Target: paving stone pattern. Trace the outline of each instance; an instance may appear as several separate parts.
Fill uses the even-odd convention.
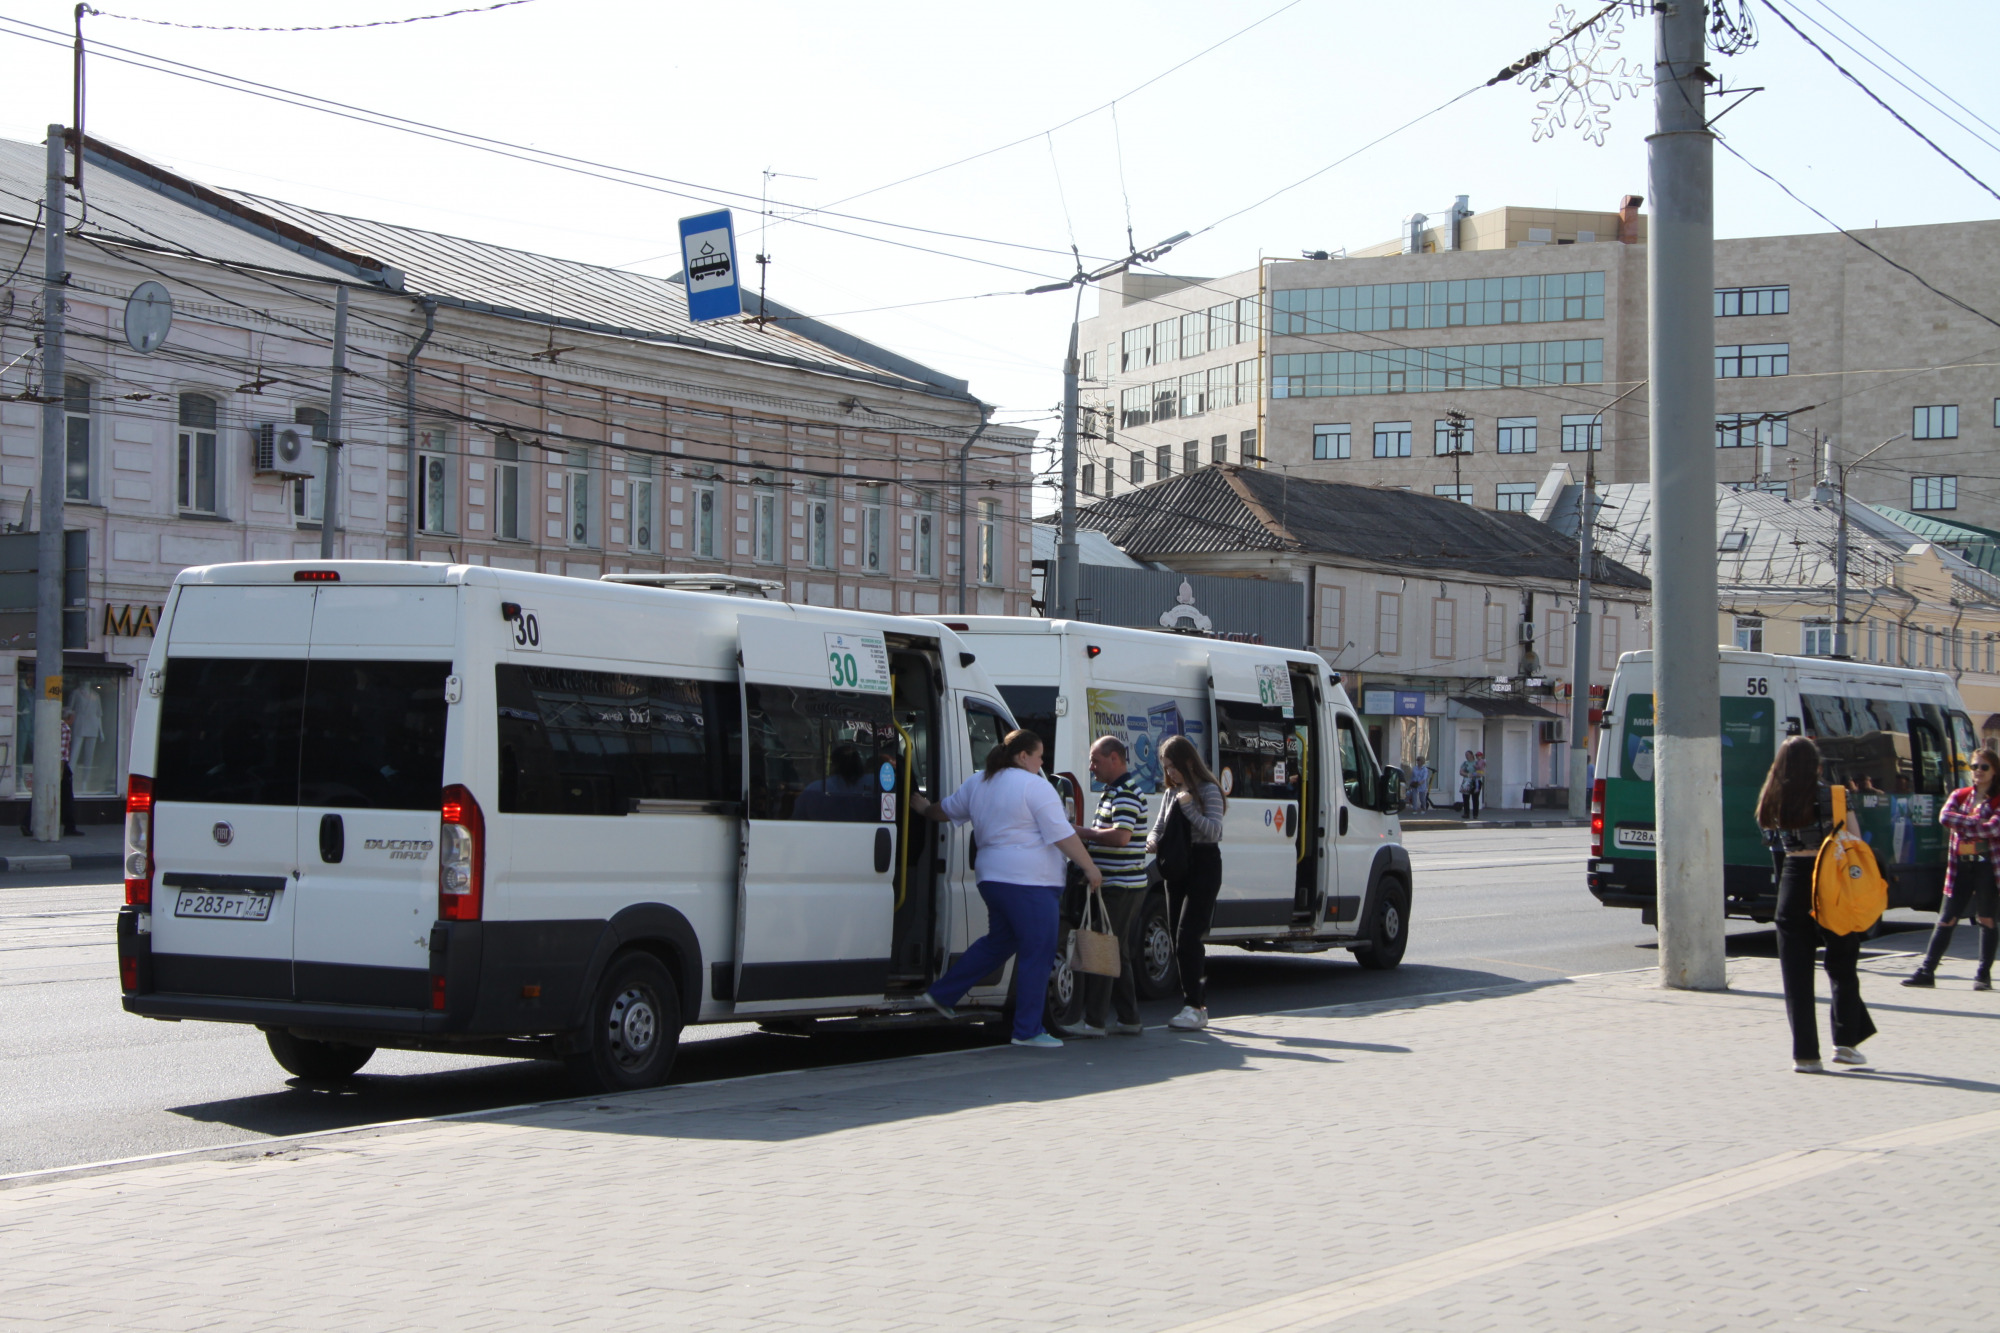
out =
[[[1872,1072],[1792,1075],[1774,962],[1733,959],[1729,994],[1665,993],[1647,972],[1222,1022],[1207,1033],[1077,1043],[1052,1054],[1006,1047],[589,1100],[10,1183],[0,1190],[0,1325],[9,1328],[237,1329],[680,1328],[711,1330],[1166,1330],[1772,1158],[2000,1108],[2000,993],[1973,994],[1961,975],[1926,993],[1895,988],[1907,959],[1864,959],[1864,984],[1880,1026]],[[1344,1319],[1336,1303],[1296,1326],[1410,1330],[1960,1329],[2000,1325],[2000,1265],[1994,1262],[2000,1158],[1988,1136],[1872,1153],[1813,1178],[1622,1237],[1563,1250]]]

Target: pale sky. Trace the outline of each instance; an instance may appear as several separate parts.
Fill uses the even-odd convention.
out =
[[[1052,432],[1071,297],[1017,293],[1072,271],[1071,240],[1089,257],[1123,253],[1128,222],[1141,246],[1185,229],[1202,233],[1161,262],[1172,271],[1215,275],[1253,266],[1258,256],[1381,242],[1414,210],[1439,215],[1463,192],[1476,211],[1505,204],[1613,209],[1623,193],[1644,193],[1651,90],[1614,101],[1604,147],[1568,130],[1534,141],[1535,93],[1510,84],[1487,88],[1250,212],[1203,230],[1483,81],[1549,37],[1558,6],[1533,0],[1084,3],[637,3],[632,0],[539,0],[496,12],[359,32],[285,34],[190,31],[91,17],[87,37],[380,111],[687,182],[663,193],[506,159],[99,60],[90,66],[88,131],[200,179],[318,207],[605,264],[673,272],[677,217],[732,204],[745,253],[754,251],[764,168],[780,219],[810,207],[850,214],[774,222],[768,238],[771,296],[962,378],[1005,419]],[[1765,86],[1717,126],[1733,145],[1846,227],[2000,217],[2000,202],[1924,146],[1775,19],[1759,0],[1760,46],[1715,63],[1727,86]],[[1976,175],[2000,188],[1999,114],[1990,71],[2000,5],[1949,0],[1781,0],[1802,27]],[[112,0],[107,11],[190,23],[307,24],[407,17],[491,0]],[[1,36],[0,136],[30,141],[70,115],[70,52]],[[1716,225],[1719,237],[1825,231],[1825,224],[1718,151]],[[70,2],[0,0],[0,14],[68,31]],[[1651,24],[1628,21],[1617,56],[1650,71]],[[1951,114],[1941,115],[1827,33],[1837,33]],[[880,186],[1025,137],[1027,142],[889,189]],[[1267,20],[1104,110],[1095,110],[1269,15]]]

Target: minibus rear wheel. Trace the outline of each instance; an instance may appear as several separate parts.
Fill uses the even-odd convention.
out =
[[[284,1069],[302,1080],[315,1083],[339,1081],[353,1075],[371,1059],[376,1047],[300,1038],[284,1028],[266,1029],[267,1044],[273,1056]]]
[[[1387,877],[1382,881],[1381,890],[1366,936],[1372,947],[1355,951],[1355,959],[1362,967],[1371,970],[1389,970],[1397,966],[1403,957],[1407,944],[1411,898],[1409,888],[1399,878]]]
[[[1175,944],[1166,898],[1162,893],[1148,896],[1142,908],[1131,961],[1135,967],[1135,986],[1140,998],[1146,1000],[1168,999],[1180,994]]]
[[[591,1004],[583,1037],[587,1045],[567,1060],[572,1079],[587,1092],[613,1092],[653,1087],[665,1082],[673,1066],[682,1029],[680,1003],[673,975],[657,957],[637,950],[614,958],[603,974]]]

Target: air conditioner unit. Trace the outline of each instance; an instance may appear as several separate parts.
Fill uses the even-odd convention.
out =
[[[1540,742],[1550,744],[1563,742],[1565,738],[1565,722],[1561,720],[1553,720],[1540,723]]]
[[[267,423],[254,428],[254,470],[258,473],[294,477],[312,477],[315,473],[312,453],[313,443],[310,426],[288,423]]]
[[[1527,644],[1532,644],[1536,636],[1536,627],[1533,621],[1522,621],[1519,628],[1520,642]]]

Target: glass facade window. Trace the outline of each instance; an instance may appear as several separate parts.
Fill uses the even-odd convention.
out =
[[[1375,458],[1406,458],[1412,455],[1412,422],[1375,423],[1373,434],[1373,453]]]
[[[1786,415],[1770,413],[1717,413],[1715,419],[1716,448],[1727,448],[1767,446],[1782,448],[1788,445],[1788,425]]]
[[[1944,439],[1954,439],[1958,437],[1958,407],[1954,405],[1917,406],[1913,412],[1913,438],[1919,440]]]
[[[1527,512],[1530,508],[1539,488],[1533,483],[1500,483],[1497,487],[1495,508],[1500,511]]]
[[[1448,456],[1474,453],[1474,428],[1471,420],[1455,423],[1449,418],[1434,420],[1434,451],[1437,456]]]
[[[1789,285],[1742,287],[1720,288],[1714,290],[1714,316],[1719,318],[1749,315],[1789,314]]]
[[[1789,343],[1718,346],[1714,349],[1715,378],[1748,378],[1781,376],[1789,373]]]
[[[1533,453],[1537,451],[1537,417],[1504,417],[1497,420],[1496,427],[1496,450],[1500,453]]]
[[[1480,326],[1603,319],[1604,315],[1604,272],[1589,272],[1518,277],[1281,290],[1272,293],[1272,333],[1288,335]]]
[[[1561,421],[1561,450],[1567,452],[1601,451],[1602,447],[1601,428],[1601,416],[1585,414],[1579,415],[1565,414]]]
[[[1911,510],[1950,510],[1956,508],[1956,476],[1918,476],[1911,479]]]
[[[1345,423],[1314,426],[1313,439],[1313,459],[1318,460],[1343,460],[1351,457],[1351,426]]]
[[[1602,382],[1602,339],[1555,342],[1495,344],[1429,348],[1397,348],[1273,356],[1271,394],[1274,399],[1397,393],[1429,390],[1548,386]]]

